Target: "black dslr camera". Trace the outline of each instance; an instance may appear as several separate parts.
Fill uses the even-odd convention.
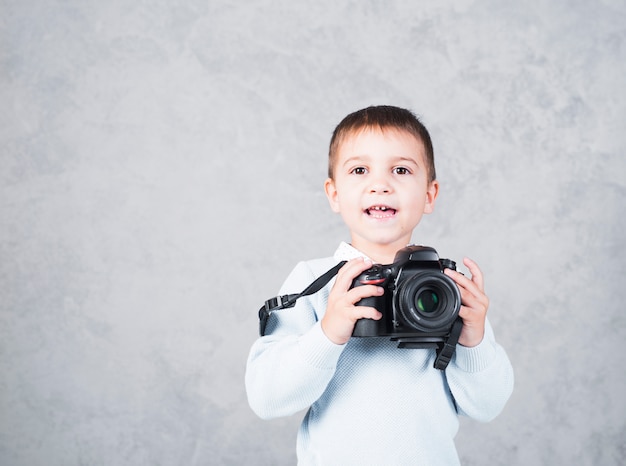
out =
[[[461,304],[461,296],[455,282],[442,272],[447,268],[456,270],[455,262],[447,259],[440,259],[433,248],[422,246],[409,246],[397,252],[393,264],[387,265],[376,265],[364,272],[354,280],[351,287],[373,284],[384,287],[385,291],[384,296],[363,298],[357,305],[372,306],[383,314],[382,320],[360,319],[356,322],[352,336],[357,337],[368,337],[387,336],[398,343],[399,348],[436,348],[435,369],[444,370],[453,356],[462,327],[462,320],[458,315]],[[276,311],[293,307],[299,298],[316,293],[326,285],[346,262],[339,263],[318,278],[300,293],[279,296],[269,299],[259,310],[259,332],[261,336],[266,335],[267,325],[271,315]]]
[[[361,319],[357,320],[352,336],[359,337],[390,336],[392,341],[398,341],[398,346],[405,348],[421,348],[440,347],[448,343],[451,333],[455,333],[456,340],[462,324],[458,315],[461,304],[460,292],[455,282],[442,272],[447,268],[456,270],[456,263],[448,259],[440,259],[434,248],[423,246],[409,246],[398,251],[392,264],[388,265],[375,265],[357,277],[353,282],[352,287],[372,284],[383,287],[385,291],[382,296],[364,298],[356,304],[374,307],[384,315],[381,320]]]

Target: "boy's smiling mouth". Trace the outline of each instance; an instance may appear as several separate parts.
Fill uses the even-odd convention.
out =
[[[381,218],[379,219],[389,218],[393,217],[396,213],[397,210],[385,205],[375,205],[365,209],[364,212],[369,216],[375,218]]]

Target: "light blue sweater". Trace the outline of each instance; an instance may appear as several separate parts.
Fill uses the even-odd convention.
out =
[[[444,372],[433,368],[435,353],[434,349],[401,349],[387,337],[353,338],[344,345],[337,345],[328,340],[320,326],[334,279],[318,293],[298,300],[295,307],[277,311],[269,319],[266,336],[259,338],[252,346],[247,364],[246,383],[249,404],[256,414],[265,419],[287,416],[308,408],[298,433],[297,444],[298,465],[458,465],[459,461],[453,440],[458,429],[458,414],[482,421],[489,421],[499,414],[511,394],[513,386],[513,371],[505,351],[496,343],[492,329],[487,321],[484,340],[477,347],[469,348],[458,345],[453,358]],[[314,280],[338,262],[336,257],[298,263],[280,290],[280,295],[300,292]],[[486,451],[484,463],[490,462]]]

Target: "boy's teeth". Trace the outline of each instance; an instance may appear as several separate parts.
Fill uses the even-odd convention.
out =
[[[371,213],[376,212],[385,213],[386,216],[389,213],[395,213],[395,209],[385,206],[373,206],[365,210],[369,214],[373,214]]]

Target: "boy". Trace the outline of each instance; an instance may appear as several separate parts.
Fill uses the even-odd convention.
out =
[[[383,315],[372,307],[355,305],[363,298],[383,295],[383,289],[375,284],[351,288],[352,281],[374,263],[391,264],[396,252],[410,243],[412,234],[423,214],[432,212],[439,188],[435,173],[432,144],[427,130],[411,111],[395,107],[381,106],[363,109],[347,116],[336,128],[331,139],[329,155],[329,176],[325,183],[325,190],[332,210],[340,214],[350,231],[351,244],[341,243],[334,257],[299,263],[286,280],[279,294],[298,293],[339,261],[348,260],[332,281],[317,293],[299,299],[294,307],[274,312],[268,320],[266,335],[258,339],[251,348],[246,370],[246,388],[250,405],[259,416],[266,419],[289,415],[308,408],[298,433],[297,446],[298,463],[304,465],[454,465],[459,463],[453,440],[458,428],[458,413],[482,421],[492,420],[501,410],[512,392],[513,371],[505,352],[496,342],[486,316],[488,301],[479,267],[469,259],[463,260],[472,277],[447,269],[445,273],[456,282],[461,294],[462,307],[459,312],[463,325],[454,356],[444,371],[433,368],[435,351],[431,349],[401,349],[387,337],[350,338],[356,321],[361,318],[380,319]]]

